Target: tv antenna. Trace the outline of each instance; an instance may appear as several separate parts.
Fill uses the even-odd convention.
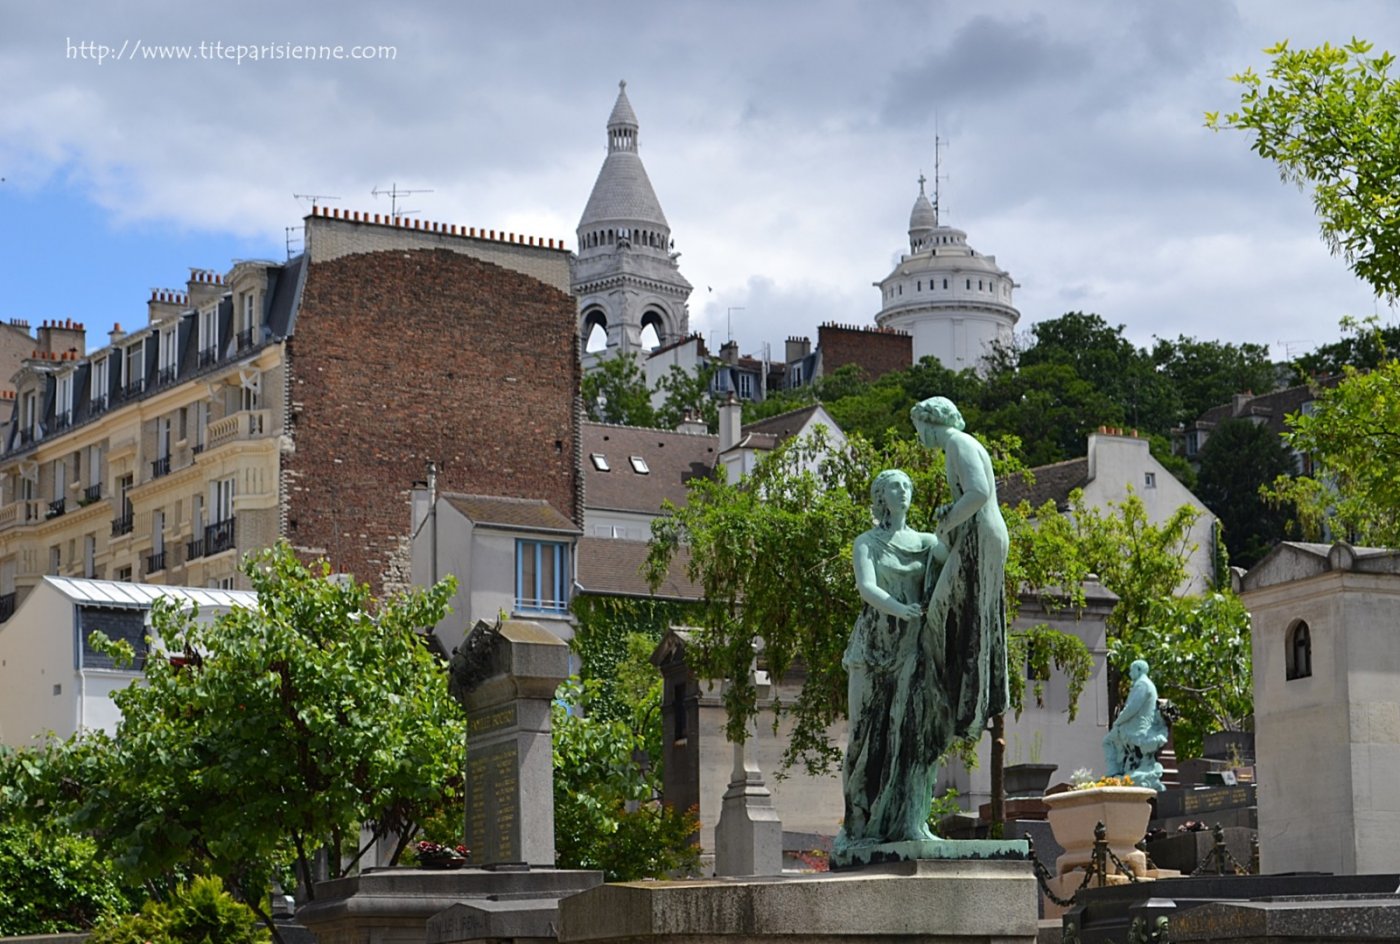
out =
[[[293,193],[294,199],[309,201],[313,212],[321,201],[337,201],[341,199],[337,196],[318,194],[309,194]]]
[[[941,224],[942,207],[941,198],[941,181],[946,181],[949,177],[941,171],[941,152],[948,146],[948,142],[940,136],[936,129],[935,140],[935,172],[933,180],[933,206]]]
[[[747,309],[743,306],[733,306],[727,308],[727,332],[728,336],[727,340],[732,341],[733,339],[732,328],[732,312],[736,310],[743,311]]]
[[[293,255],[292,248],[293,242],[301,238],[304,246],[304,237],[298,237],[292,234],[299,232],[304,232],[305,226],[289,226],[285,228],[286,257],[289,261]]]
[[[401,215],[398,209],[398,199],[403,196],[422,193],[433,193],[433,189],[404,189],[398,188],[396,183],[392,183],[390,189],[376,188],[371,191],[372,195],[376,197],[388,194],[391,198],[391,217],[396,218],[402,215],[406,215],[418,211],[405,211]]]

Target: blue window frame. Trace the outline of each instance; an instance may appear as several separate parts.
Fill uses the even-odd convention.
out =
[[[516,541],[516,609],[522,611],[562,611],[567,608],[571,580],[569,564],[568,545],[564,543],[521,539]]]

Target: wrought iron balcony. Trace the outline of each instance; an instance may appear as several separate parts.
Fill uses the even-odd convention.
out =
[[[91,419],[101,415],[108,410],[109,402],[106,394],[99,396],[95,396],[91,398],[85,409],[85,418]]]
[[[138,397],[145,391],[145,378],[139,378],[123,386],[123,399],[128,400]]]
[[[219,353],[217,345],[200,349],[198,356],[198,363],[201,368],[211,365],[219,360]]]
[[[134,515],[130,512],[127,513],[117,518],[113,519],[112,526],[112,536],[115,537],[132,533],[134,521]]]
[[[51,519],[63,515],[66,510],[66,497],[60,497],[48,503],[48,510],[46,515],[46,519]]]
[[[165,386],[174,382],[177,378],[177,368],[174,364],[159,369],[157,376],[157,386]]]
[[[73,422],[73,412],[70,410],[55,414],[53,426],[55,432],[65,430],[71,426]]]
[[[145,572],[147,575],[159,572],[166,568],[166,554],[163,549],[162,551],[147,555]]]
[[[84,492],[84,502],[92,502],[100,500],[102,496],[102,487],[101,483],[91,485],[87,486]]]
[[[204,557],[204,539],[201,537],[188,541],[186,545],[186,560],[191,561]]]
[[[237,348],[240,353],[251,348],[254,344],[254,330],[250,328],[238,332],[237,337]]]
[[[169,455],[156,459],[151,463],[152,469],[152,479],[159,478],[169,474],[170,470],[171,457]]]
[[[231,517],[222,521],[210,525],[205,528],[204,539],[204,550],[207,555],[217,554],[235,547],[235,518]]]

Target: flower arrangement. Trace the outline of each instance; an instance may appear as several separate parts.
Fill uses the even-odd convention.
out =
[[[1085,790],[1103,787],[1129,787],[1134,786],[1130,773],[1120,776],[1109,776],[1095,779],[1092,770],[1081,768],[1074,771],[1071,777],[1071,781],[1074,790]]]
[[[413,852],[419,866],[425,868],[448,869],[461,867],[470,858],[470,850],[460,843],[453,847],[427,840],[414,843]]]

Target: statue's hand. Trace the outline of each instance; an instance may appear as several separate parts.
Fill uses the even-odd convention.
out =
[[[904,621],[916,621],[922,614],[922,608],[920,604],[916,603],[899,604],[894,615],[898,618]]]

